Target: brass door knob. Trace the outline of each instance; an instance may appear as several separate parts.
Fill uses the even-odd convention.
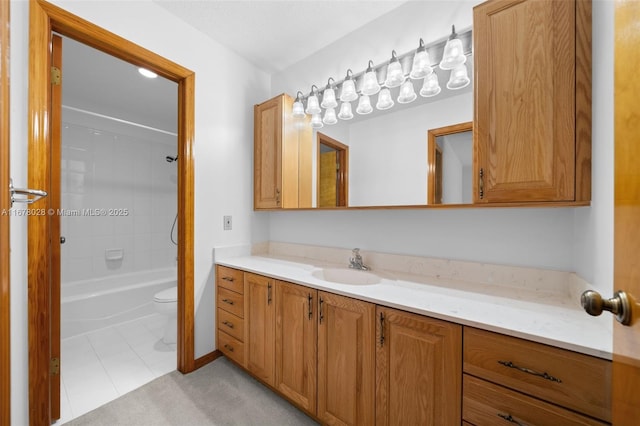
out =
[[[631,308],[627,294],[623,291],[616,291],[611,299],[603,299],[599,293],[591,290],[587,290],[581,294],[581,305],[587,313],[593,316],[598,316],[604,311],[608,311],[615,315],[617,321],[624,325],[629,325],[631,322]]]

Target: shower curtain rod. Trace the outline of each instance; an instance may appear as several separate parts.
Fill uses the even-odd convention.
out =
[[[63,105],[62,104],[62,108],[73,111],[82,113],[93,116],[110,120],[125,124],[131,125],[137,127],[177,137],[177,133],[171,132],[164,130],[129,121],[89,111],[69,106]]]

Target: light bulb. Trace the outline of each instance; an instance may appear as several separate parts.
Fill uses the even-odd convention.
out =
[[[380,86],[378,82],[377,75],[376,71],[372,68],[373,63],[370,60],[368,67],[364,75],[362,84],[361,93],[365,95],[374,95],[380,91]]]
[[[361,115],[365,115],[371,113],[373,110],[373,108],[370,101],[370,97],[367,95],[361,95],[359,99],[358,105],[356,109],[356,112]]]
[[[462,64],[452,70],[450,76],[449,80],[446,85],[448,89],[455,90],[462,89],[470,84],[470,80],[468,76],[466,65]]]
[[[352,71],[349,69],[346,77],[342,84],[342,88],[340,98],[341,102],[350,102],[356,100],[358,97],[356,90],[355,84],[352,77]]]
[[[390,91],[388,88],[384,88],[379,92],[378,96],[378,100],[376,106],[377,110],[385,110],[391,108],[394,104],[394,102],[391,97]]]
[[[402,84],[398,98],[398,102],[404,104],[412,102],[417,98],[413,85],[413,83],[411,80],[407,80]]]
[[[386,87],[391,88],[399,86],[402,84],[405,78],[402,69],[402,67],[396,56],[395,49],[392,53],[392,59],[391,59],[387,69],[387,75],[384,83]]]
[[[307,100],[307,104],[306,113],[311,115],[315,114],[319,114],[321,113],[321,109],[319,103],[317,95],[317,86],[313,85],[311,90],[311,94],[308,98]]]
[[[294,118],[304,118],[306,114],[305,113],[303,104],[301,100],[300,95],[302,95],[302,93],[298,91],[296,98],[296,100],[293,105],[292,110],[292,114]]]
[[[337,119],[336,115],[335,110],[334,108],[326,108],[325,113],[322,121],[323,123],[328,125],[332,125],[337,123]]]
[[[422,39],[420,39],[420,45],[416,51],[416,54],[414,55],[413,62],[410,74],[410,79],[419,79],[425,77],[433,72],[429,55]]]
[[[311,118],[311,124],[312,128],[322,128],[323,126],[322,118],[321,117],[319,113],[315,114],[313,114]]]
[[[440,69],[447,70],[452,69],[466,62],[466,56],[464,55],[463,48],[461,40],[457,38],[457,34],[455,32],[455,26],[452,26],[452,34],[446,44],[444,50],[442,59],[439,65]]]
[[[338,114],[338,118],[342,120],[348,120],[353,118],[352,108],[350,102],[343,102],[341,105],[340,110]]]
[[[424,97],[430,97],[435,96],[440,93],[441,89],[439,85],[438,78],[437,74],[434,72],[427,76],[424,80],[423,85],[420,91],[420,95]]]
[[[335,93],[332,83],[333,78],[329,78],[328,83],[323,93],[323,99],[321,105],[322,108],[334,108],[338,105],[336,100]]]

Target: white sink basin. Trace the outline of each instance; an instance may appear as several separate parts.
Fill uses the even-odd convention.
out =
[[[360,285],[369,285],[376,284],[381,282],[381,278],[375,274],[367,271],[343,268],[325,268],[313,272],[312,275],[317,278],[326,281],[343,284]]]

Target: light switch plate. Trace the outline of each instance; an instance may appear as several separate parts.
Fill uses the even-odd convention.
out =
[[[232,228],[232,216],[223,216],[223,229],[226,230],[231,230]]]

